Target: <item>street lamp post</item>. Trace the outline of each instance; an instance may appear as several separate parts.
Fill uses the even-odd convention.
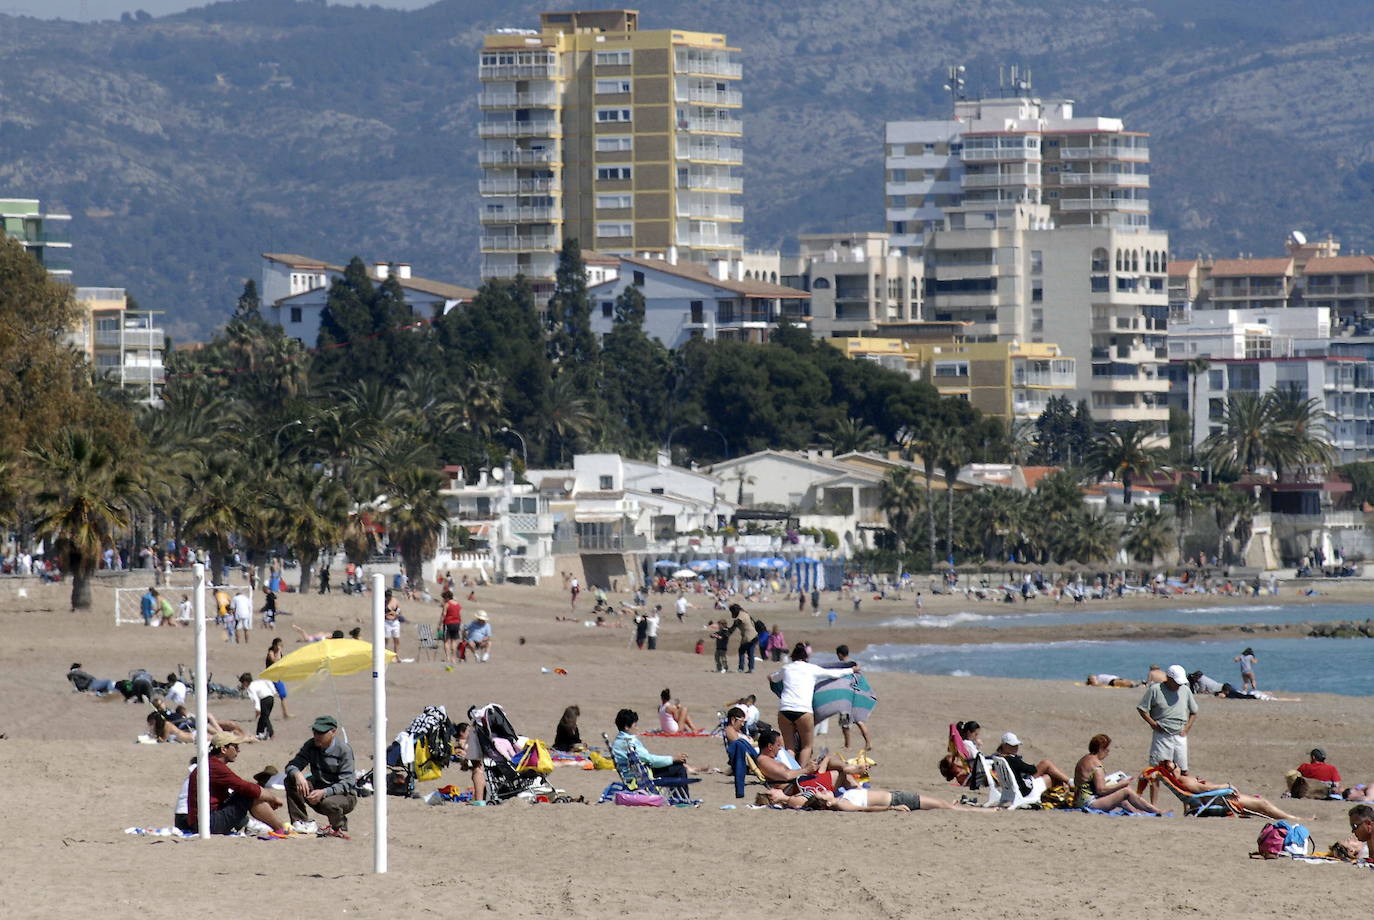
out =
[[[522,452],[522,459],[524,467],[528,470],[528,456],[526,442],[523,436],[516,430],[508,426],[503,426],[498,430],[502,433],[514,434],[519,440]]]
[[[289,428],[296,425],[301,425],[305,423],[302,419],[295,419],[280,426],[274,438],[274,448],[279,457],[281,452],[280,441],[282,434]]]

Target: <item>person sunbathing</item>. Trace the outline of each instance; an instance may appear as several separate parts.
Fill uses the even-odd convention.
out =
[[[680,700],[673,700],[670,689],[664,688],[661,692],[661,703],[658,709],[661,731],[665,734],[676,734],[701,731],[692,720],[686,706],[682,704]]]
[[[1223,790],[1233,790],[1231,794],[1224,796],[1225,800],[1239,809],[1259,813],[1276,820],[1286,821],[1292,823],[1300,823],[1302,819],[1284,812],[1260,796],[1243,794],[1235,790],[1235,785],[1222,783],[1209,783],[1190,775],[1179,774],[1171,760],[1162,760],[1151,770],[1145,771],[1141,778],[1147,778],[1154,772],[1165,777],[1175,786],[1190,795],[1196,795]],[[1196,803],[1184,803],[1189,814],[1207,806]]]
[[[1085,686],[1102,687],[1131,688],[1138,686],[1137,682],[1111,674],[1091,674],[1086,677]]]
[[[755,805],[778,805],[791,809],[809,809],[848,812],[875,812],[892,811],[907,812],[919,810],[980,810],[967,806],[950,803],[909,792],[858,788],[849,788],[836,794],[824,789],[805,789],[791,795],[781,789],[770,788],[757,793]]]
[[[1103,761],[1110,753],[1111,738],[1104,734],[1097,734],[1090,740],[1088,753],[1078,761],[1075,768],[1074,779],[1075,792],[1074,807],[1108,811],[1119,807],[1129,812],[1159,815],[1160,811],[1130,789],[1131,776],[1110,785],[1106,780]]]
[[[174,710],[167,709],[163,698],[155,697],[152,702],[153,709],[146,718],[150,734],[160,742],[176,741],[189,744],[195,742],[195,721],[183,704]],[[239,723],[228,720],[217,720],[213,714],[207,712],[207,725],[211,734],[228,733],[238,736],[239,742],[244,744],[256,742],[256,738],[246,734]]]
[[[1265,691],[1256,690],[1248,692],[1238,690],[1228,683],[1224,683],[1214,696],[1225,699],[1234,700],[1248,700],[1294,702],[1300,701],[1300,698],[1287,698],[1275,696]]]
[[[848,765],[839,755],[829,754],[815,758],[794,768],[782,761],[783,747],[780,733],[774,730],[765,730],[759,734],[757,764],[769,785],[794,793],[805,787],[821,788],[833,790],[859,786],[852,776],[862,773],[867,768],[855,765]]]

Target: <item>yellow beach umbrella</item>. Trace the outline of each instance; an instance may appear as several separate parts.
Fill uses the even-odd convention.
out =
[[[324,639],[307,645],[286,655],[260,673],[262,679],[287,682],[303,681],[321,672],[334,676],[345,676],[371,669],[373,659],[373,647],[371,643],[352,639]],[[388,649],[385,654],[386,662],[393,662],[397,655]]]

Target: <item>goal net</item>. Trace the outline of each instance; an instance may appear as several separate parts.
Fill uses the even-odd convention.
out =
[[[146,587],[120,587],[114,589],[114,613],[116,625],[129,624],[142,625],[141,598],[148,591]],[[254,600],[254,591],[250,585],[224,585],[213,587],[206,584],[206,620],[212,623],[218,611],[214,595],[215,590],[222,589],[232,596],[236,591],[243,590],[248,596],[251,604]],[[177,608],[183,594],[194,600],[195,586],[163,586],[157,588],[160,597],[166,597]]]

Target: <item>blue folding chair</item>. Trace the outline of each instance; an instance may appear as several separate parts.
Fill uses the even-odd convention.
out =
[[[599,801],[603,802],[613,799],[617,792],[637,792],[663,796],[668,803],[677,806],[698,807],[702,800],[691,798],[687,788],[701,780],[694,778],[655,777],[651,769],[641,761],[633,747],[624,750],[625,764],[623,768],[616,757],[607,734],[603,732],[602,736],[618,773],[619,781],[610,783],[603,792]]]

